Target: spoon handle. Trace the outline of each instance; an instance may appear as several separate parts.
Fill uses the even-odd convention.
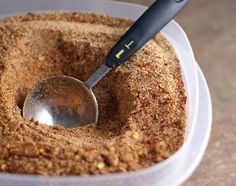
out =
[[[106,58],[105,63],[107,67],[111,68],[119,65],[124,63],[126,59],[134,54],[138,50],[147,42],[158,32],[176,16],[184,7],[187,4],[188,0],[156,0],[144,13],[130,28],[113,47],[109,52]]]

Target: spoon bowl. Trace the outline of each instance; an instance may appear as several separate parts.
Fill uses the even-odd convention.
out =
[[[23,110],[23,116],[28,120],[32,119],[48,125],[56,125],[60,124],[67,128],[71,128],[88,124],[97,123],[98,115],[98,105],[95,97],[93,93],[89,87],[83,82],[79,80],[72,77],[66,76],[54,76],[40,82],[33,87],[29,92],[25,100]]]

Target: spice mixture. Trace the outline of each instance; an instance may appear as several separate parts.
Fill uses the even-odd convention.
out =
[[[93,124],[83,127],[66,129],[60,126],[49,126],[40,124],[34,121],[28,121],[22,117],[22,106],[28,90],[39,81],[53,75],[69,75],[84,81],[103,63],[107,52],[132,23],[131,21],[107,16],[88,13],[67,13],[60,12],[56,13],[29,14],[15,17],[10,17],[0,20],[0,172],[24,173],[46,175],[73,175],[98,174],[132,171],[147,167],[166,159],[180,148],[184,140],[186,121],[186,98],[178,59],[174,50],[164,36],[160,34],[150,41],[123,65],[114,69],[94,87],[94,92],[97,98],[99,106],[99,119],[97,127]]]

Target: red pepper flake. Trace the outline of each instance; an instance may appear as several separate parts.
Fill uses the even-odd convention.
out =
[[[151,54],[150,50],[144,50],[144,54],[148,55],[152,55]]]
[[[185,106],[187,101],[187,96],[185,96],[182,98],[182,102],[181,106],[183,110],[185,110]]]
[[[146,98],[140,98],[140,102],[142,106],[141,105],[142,108],[146,107],[149,103]]]
[[[187,100],[187,96],[184,96],[183,99],[183,103],[186,104]]]
[[[141,154],[143,155],[139,155],[139,159],[140,165],[142,162],[146,162],[146,160],[145,155]]]
[[[184,85],[183,81],[180,80],[178,83],[178,88],[181,89],[185,86]]]
[[[150,149],[147,154],[145,154],[139,155],[139,162],[145,162],[152,161],[153,157],[153,153]]]
[[[150,150],[148,154],[146,157],[148,161],[152,161],[153,157],[152,152]]]
[[[164,66],[168,66],[171,62],[168,60],[164,60],[163,64]]]
[[[163,104],[165,105],[170,103],[172,101],[169,99],[164,99]]]
[[[148,62],[141,65],[141,66],[145,68],[152,66],[150,65],[152,64]]]
[[[153,92],[152,93],[152,97],[155,98],[162,96],[161,95],[161,93],[157,91]]]
[[[153,145],[155,143],[155,139],[153,138],[151,138],[147,140],[146,143],[150,145]]]
[[[159,108],[159,113],[161,114],[165,114],[166,110],[162,107],[164,106],[160,107]]]

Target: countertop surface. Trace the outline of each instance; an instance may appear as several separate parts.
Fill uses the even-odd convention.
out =
[[[210,90],[213,103],[213,126],[210,141],[207,149],[202,161],[197,169],[189,179],[183,184],[184,186],[227,185],[231,186],[236,185],[236,114],[234,109],[236,109],[236,0],[192,0],[181,14],[176,19],[179,24],[184,28],[191,42],[196,58],[206,77]],[[145,5],[149,5],[154,1],[150,0],[122,0],[127,2],[138,3]]]

